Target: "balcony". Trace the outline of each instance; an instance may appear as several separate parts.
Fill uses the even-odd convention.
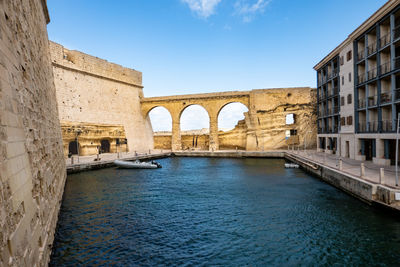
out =
[[[377,106],[378,102],[378,96],[376,95],[372,96],[369,96],[368,99],[368,107],[372,107]]]
[[[334,106],[332,109],[333,113],[331,114],[335,114],[334,115],[339,113],[340,111],[340,106]]]
[[[394,60],[393,70],[396,69],[400,69],[400,57],[396,57]]]
[[[367,123],[367,127],[366,131],[369,132],[378,132],[379,124],[379,122],[377,121],[372,121]]]
[[[362,61],[365,57],[365,51],[362,51],[358,52],[357,56],[357,60],[360,61]]]
[[[337,87],[335,87],[332,89],[333,95],[338,95],[339,93],[339,88]]]
[[[338,76],[338,68],[334,68],[332,72],[332,78],[334,78]]]
[[[382,75],[387,73],[391,71],[391,62],[389,61],[387,62],[386,62],[380,65],[380,74]]]
[[[392,94],[389,92],[383,92],[385,93],[381,93],[380,98],[380,104],[383,104],[392,102]]]
[[[358,131],[361,132],[366,132],[366,123],[365,122],[361,122],[359,123],[358,124]]]
[[[366,103],[365,99],[359,99],[358,102],[358,109],[362,109],[366,107]]]
[[[394,27],[393,32],[394,40],[398,39],[400,36],[400,25],[396,26],[395,25],[395,29]]]
[[[377,68],[374,68],[372,69],[367,72],[367,76],[368,80],[370,80],[376,78],[377,74]]]
[[[392,34],[388,33],[387,34],[382,36],[379,40],[380,40],[380,47],[382,48],[389,44],[391,40],[391,35]]]
[[[380,122],[381,126],[381,128],[380,126],[382,132],[393,132],[393,131],[392,127],[395,122],[394,120],[384,120]]]
[[[400,100],[400,88],[396,89],[395,90],[395,100]]]
[[[366,81],[364,72],[363,74],[358,75],[358,84],[364,83]]]
[[[369,46],[368,44],[367,51],[368,56],[376,52],[377,50],[377,44],[375,41],[373,44],[372,42]]]

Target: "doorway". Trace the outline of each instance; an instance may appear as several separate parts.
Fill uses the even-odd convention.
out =
[[[69,154],[74,155],[78,155],[78,145],[77,141],[72,141],[70,142],[69,143]]]
[[[101,140],[101,152],[104,153],[110,153],[110,142],[107,140]]]

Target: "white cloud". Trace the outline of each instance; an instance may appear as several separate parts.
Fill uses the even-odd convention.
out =
[[[238,121],[244,119],[244,113],[248,111],[247,107],[244,105],[240,103],[233,103],[226,105],[220,112],[218,118],[218,125],[219,129],[227,130],[232,129],[235,127]]]
[[[209,117],[208,113],[202,106],[198,105],[191,105],[184,110],[181,115],[180,123],[180,127],[182,131],[190,130],[194,130],[206,128],[209,128]]]
[[[217,6],[221,1],[222,0],[181,0],[182,2],[187,4],[191,10],[197,14],[201,17],[206,18],[210,16],[215,13],[215,10]]]
[[[151,121],[152,127],[154,132],[161,131],[171,131],[172,129],[172,120],[171,116],[169,112],[166,108],[162,107],[156,107],[150,111],[149,116]]]
[[[242,16],[244,22],[249,22],[253,19],[255,15],[259,13],[263,13],[264,11],[267,6],[272,0],[237,0],[235,4],[234,3],[235,13],[237,15]]]

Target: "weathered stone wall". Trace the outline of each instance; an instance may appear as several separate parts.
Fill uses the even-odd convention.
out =
[[[142,87],[142,73],[77,51],[69,50],[58,44],[50,42],[51,53],[60,118],[60,121],[64,124],[78,123],[96,125],[106,124],[111,125],[123,125],[128,141],[128,146],[130,151],[145,151],[153,147],[152,129],[149,119],[144,119],[141,112],[140,104],[140,100],[143,96]]]
[[[44,266],[48,263],[66,177],[65,162],[63,157],[61,135],[53,76],[50,58],[46,25],[49,20],[45,0],[21,0],[17,1],[1,0],[0,5],[0,230],[0,266]]]
[[[286,88],[266,89],[238,92],[230,92],[189,95],[146,98],[142,100],[142,107],[144,115],[155,106],[163,106],[169,111],[172,117],[172,134],[168,137],[155,136],[155,147],[164,147],[172,143],[172,150],[188,149],[187,142],[193,139],[180,132],[180,116],[185,107],[194,104],[203,105],[210,117],[209,150],[224,149],[245,149],[251,151],[286,149],[288,145],[307,145],[307,148],[314,148],[316,144],[316,121],[317,117],[316,110],[316,90],[308,87],[303,88]],[[245,104],[249,110],[245,115],[245,119],[239,122],[235,129],[228,132],[218,131],[218,113],[227,103],[238,102]],[[293,124],[286,124],[286,116],[290,114],[294,114],[295,120]],[[292,131],[297,134],[287,138],[286,133]],[[169,142],[168,138],[173,138]]]

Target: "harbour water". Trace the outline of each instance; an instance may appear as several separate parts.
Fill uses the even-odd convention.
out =
[[[389,215],[375,209],[298,169],[284,169],[284,159],[226,159],[204,158],[168,158],[159,160],[164,168],[155,170],[126,170],[111,168],[68,176],[51,259],[50,266],[77,266],[81,265],[128,266],[188,265],[199,266],[219,265],[228,266],[250,266],[339,265],[400,265],[400,222]]]

